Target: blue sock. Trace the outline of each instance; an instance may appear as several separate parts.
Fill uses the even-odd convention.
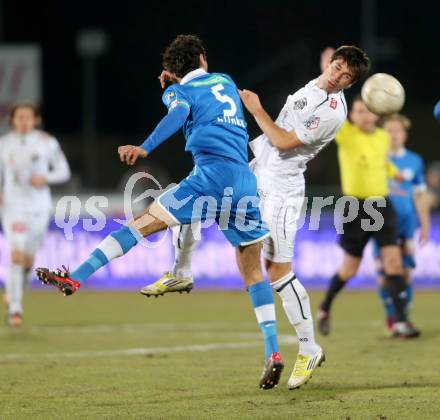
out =
[[[412,283],[408,283],[406,289],[407,300],[406,305],[406,312],[408,316],[410,311],[413,298],[413,288]]]
[[[378,291],[379,296],[383,302],[387,318],[393,317],[395,315],[395,311],[392,298],[391,297],[388,292],[385,288],[381,286]]]
[[[276,324],[275,309],[272,290],[269,284],[265,280],[248,287],[249,296],[253,307],[261,330],[263,334],[265,351],[265,359],[269,358],[273,352],[279,352]]]
[[[112,260],[127,253],[130,249],[138,243],[142,237],[136,229],[126,226],[113,232],[103,240],[91,254],[88,259],[70,274],[71,278],[81,283],[86,280],[101,267],[107,264]]]

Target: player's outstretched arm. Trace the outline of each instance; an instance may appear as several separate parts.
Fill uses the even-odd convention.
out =
[[[298,138],[294,130],[289,132],[278,126],[275,123],[263,108],[259,99],[258,95],[251,91],[247,90],[239,90],[239,94],[245,106],[254,117],[258,125],[270,140],[272,144],[280,150],[286,150],[302,146],[304,145]]]
[[[121,146],[118,148],[118,152],[121,162],[125,163],[129,165],[134,165],[138,158],[145,158],[157,147],[173,135],[178,130],[183,126],[189,114],[189,107],[182,105],[177,105],[161,120],[152,133],[144,142],[141,146],[135,146],[131,145]]]

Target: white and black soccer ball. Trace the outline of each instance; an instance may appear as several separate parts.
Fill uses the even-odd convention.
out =
[[[385,73],[376,73],[366,80],[362,87],[361,93],[362,99],[370,111],[378,115],[383,116],[389,115],[400,111],[404,105],[405,99],[405,91],[401,83],[394,77]]]

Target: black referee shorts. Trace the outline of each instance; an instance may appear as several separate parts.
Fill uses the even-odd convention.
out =
[[[383,216],[383,225],[379,230],[373,231],[369,231],[362,228],[362,220],[369,225],[374,223],[373,217],[365,211],[364,206],[366,200],[359,200],[359,211],[354,220],[343,224],[343,233],[340,237],[339,243],[344,250],[352,256],[361,258],[365,247],[371,238],[375,239],[379,248],[391,245],[398,245],[398,238],[397,217],[393,206],[390,200],[386,198],[386,207],[379,207],[376,202],[372,201],[372,207]],[[348,215],[348,205],[344,210],[344,216]]]

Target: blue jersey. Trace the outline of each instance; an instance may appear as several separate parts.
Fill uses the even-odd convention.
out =
[[[390,180],[389,196],[395,208],[399,222],[406,221],[405,223],[413,223],[415,228],[418,222],[417,214],[414,203],[413,194],[415,188],[423,188],[425,184],[424,173],[424,167],[422,158],[417,154],[406,149],[403,149],[403,153],[399,155],[391,156],[390,159],[398,168],[405,180],[401,182],[394,180]]]
[[[247,127],[240,99],[236,85],[230,77],[224,74],[216,73],[206,73],[201,68],[190,73],[183,78],[180,84],[173,84],[166,89],[162,98],[169,111],[179,106],[188,107],[190,113],[183,126],[184,135],[186,140],[185,150],[192,152],[195,162],[205,156],[226,158],[248,165],[248,154],[247,150],[248,138]]]

